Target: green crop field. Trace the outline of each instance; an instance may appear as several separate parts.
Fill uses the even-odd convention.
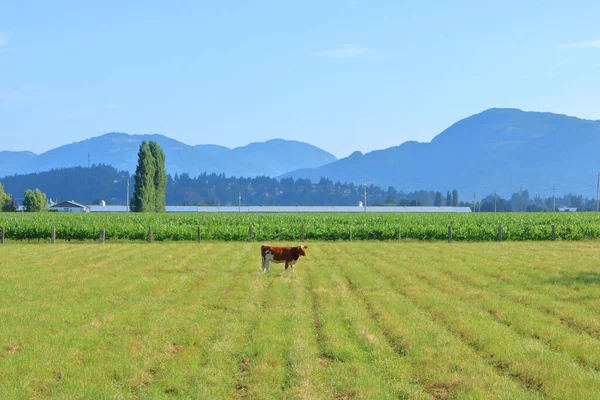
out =
[[[199,243],[25,244],[10,242],[0,246],[0,399],[59,398],[63,399],[196,398],[378,399],[383,398],[480,399],[599,399],[600,393],[600,244],[596,241],[479,243],[309,242],[308,255],[299,260],[295,273],[273,264],[271,275],[261,273],[258,243],[212,242]]]
[[[145,240],[151,227],[154,240],[195,241],[200,227],[202,240],[237,241],[248,241],[251,224],[254,240],[299,240],[303,228],[306,240],[334,241],[350,239],[352,229],[352,240],[397,240],[400,232],[400,237],[419,240],[448,240],[448,226],[452,226],[452,241],[498,241],[498,227],[502,225],[502,239],[511,241],[524,240],[552,240],[552,226],[555,226],[555,238],[566,240],[595,239],[600,237],[600,213],[476,213],[470,214],[442,213],[438,214],[388,213],[324,214],[314,213],[267,214],[255,213],[179,213],[157,214],[119,213],[90,213],[82,214],[60,213],[0,213],[0,228],[5,227],[5,240],[48,240],[51,236],[52,227],[56,227],[56,239],[61,240],[98,240],[100,229],[105,229],[107,240]]]

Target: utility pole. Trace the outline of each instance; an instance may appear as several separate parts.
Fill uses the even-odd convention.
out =
[[[364,180],[364,209],[366,213],[367,207],[367,202],[366,185],[366,180]]]
[[[497,206],[497,199],[496,190],[494,190],[494,211],[496,214]]]
[[[130,201],[129,195],[130,179],[128,176],[127,182],[127,186],[126,203],[126,212],[129,212],[130,210],[129,199]]]
[[[557,211],[556,210],[555,199],[555,185],[553,185],[553,212]]]
[[[476,212],[476,193],[474,193],[473,196],[473,212]]]
[[[241,192],[238,192],[238,212],[241,212]]]
[[[520,212],[524,211],[522,209],[522,184],[520,187],[519,196],[519,200]]]

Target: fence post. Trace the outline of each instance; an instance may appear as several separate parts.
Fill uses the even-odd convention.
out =
[[[498,227],[498,241],[501,242],[502,242],[502,227],[500,224]]]
[[[148,237],[147,239],[149,243],[152,243],[153,238],[152,235],[152,229],[150,226],[148,229]]]
[[[100,229],[99,234],[99,239],[100,243],[104,243],[105,241],[105,229],[101,228],[103,229]]]
[[[249,226],[249,242],[253,242],[253,227],[251,223]]]
[[[555,225],[552,225],[552,241],[555,241]]]
[[[0,229],[0,244],[3,244],[4,243],[5,233],[5,228],[3,225]]]
[[[353,229],[351,225],[349,228],[350,242],[354,241],[353,240]]]
[[[451,243],[452,241],[452,228],[450,224],[448,227],[448,243]]]
[[[301,242],[304,242],[305,238],[305,229],[303,224],[301,227],[301,238],[300,236]]]
[[[398,242],[402,241],[401,240],[401,228],[402,227],[398,226]]]
[[[53,244],[55,243],[56,235],[56,230],[55,226],[52,226],[51,237],[51,243]]]
[[[197,230],[197,242],[200,243],[201,241],[201,227],[198,227]]]

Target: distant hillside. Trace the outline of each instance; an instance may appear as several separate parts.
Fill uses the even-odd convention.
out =
[[[90,204],[96,200],[104,200],[112,204],[126,204],[127,192],[127,181],[129,174],[124,171],[118,171],[111,166],[95,165],[90,168],[84,167],[74,167],[21,175],[6,176],[0,179],[7,193],[11,194],[20,205],[24,199],[24,192],[28,189],[39,189],[54,201],[73,200],[87,204]],[[131,178],[130,195],[133,195],[133,180]]]
[[[497,189],[500,194],[508,195],[518,190],[521,184],[533,195],[552,196],[552,186],[556,185],[557,193],[573,192],[595,197],[597,173],[600,169],[600,121],[591,121],[549,113],[525,112],[515,109],[490,109],[456,123],[438,135],[429,143],[407,142],[399,146],[364,154],[357,152],[348,157],[320,167],[293,171],[282,176],[318,180],[322,176],[337,181],[360,183],[364,181],[385,187],[393,186],[399,190],[410,191],[422,189],[445,191],[454,188],[464,195],[462,199],[467,200],[475,192],[488,194]]]
[[[285,179],[281,181],[267,177],[245,178],[225,177],[221,174],[202,174],[193,178],[184,173],[180,175],[168,176],[166,195],[168,205],[197,204],[222,205],[237,205],[240,193],[243,205],[357,205],[363,198],[363,188],[350,184],[335,183],[325,180],[315,184],[304,180]],[[89,204],[103,200],[112,205],[124,205],[127,201],[127,180],[130,174],[105,165],[94,165],[90,168],[78,167],[59,169],[38,173],[8,176],[0,179],[6,192],[14,196],[19,204],[23,201],[25,190],[38,188],[53,200],[73,200],[85,204]],[[371,186],[368,198],[369,204],[382,203],[391,199],[393,203],[403,196],[393,191],[388,193]],[[131,177],[129,196],[133,196],[134,182]],[[424,197],[430,197],[434,194],[430,193]]]
[[[40,172],[52,169],[79,166],[87,166],[89,152],[91,163],[110,165],[119,170],[134,172],[137,162],[137,151],[142,140],[154,140],[162,147],[166,155],[166,168],[168,173],[188,173],[193,176],[206,172],[211,173],[223,173],[228,176],[276,176],[295,169],[318,167],[336,160],[335,156],[308,143],[276,139],[232,149],[216,145],[201,145],[191,146],[162,135],[130,135],[123,133],[109,133],[104,135],[59,147],[39,155],[29,152],[0,152],[0,177],[10,175]]]

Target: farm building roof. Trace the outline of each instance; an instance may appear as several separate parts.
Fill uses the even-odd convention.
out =
[[[56,204],[55,204],[49,208],[87,208],[87,206],[80,204],[74,201],[63,201],[63,202]]]

